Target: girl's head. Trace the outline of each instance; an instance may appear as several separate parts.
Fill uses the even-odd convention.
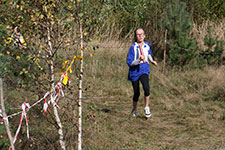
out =
[[[19,27],[16,26],[14,29],[14,32],[16,35],[20,35],[20,31]]]
[[[134,36],[135,42],[140,43],[144,42],[145,36],[143,28],[139,28],[141,27],[137,28],[136,29],[134,32]]]

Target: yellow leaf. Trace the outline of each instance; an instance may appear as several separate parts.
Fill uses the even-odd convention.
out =
[[[84,35],[85,36],[89,33],[85,32]]]
[[[48,12],[47,17],[50,18],[51,14],[52,13]]]
[[[91,52],[90,54],[91,58],[93,55]]]
[[[42,8],[45,13],[46,11],[45,6],[44,4]]]
[[[20,8],[21,12],[23,9],[23,5],[21,5]]]
[[[10,51],[6,51],[6,54],[10,55]]]
[[[20,56],[16,56],[16,59],[19,60],[20,58]]]
[[[32,14],[31,16],[31,20],[34,21],[35,21],[35,18]]]
[[[72,8],[72,4],[68,4],[70,5],[67,7],[71,9]]]
[[[44,15],[41,14],[40,17],[40,19],[43,19]]]
[[[40,14],[41,13],[36,12],[35,15],[36,16],[38,17]]]
[[[11,41],[13,39],[10,37],[8,37],[7,40]]]

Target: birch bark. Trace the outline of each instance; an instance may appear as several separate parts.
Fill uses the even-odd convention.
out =
[[[4,103],[3,92],[3,85],[1,77],[0,79],[0,90],[1,104],[2,111],[3,119],[6,129],[7,134],[10,141],[11,146],[12,150],[15,150],[15,148],[13,144],[13,140],[9,126],[8,119],[6,119],[7,113],[6,115]]]
[[[48,53],[49,51],[50,64],[49,64],[51,80],[51,89],[54,89],[55,88],[54,81],[54,68],[53,55],[53,51],[52,47],[51,40],[50,25],[48,21],[47,26],[47,33],[48,43],[49,49]],[[58,127],[59,140],[61,147],[64,150],[66,150],[64,139],[64,137],[62,127],[62,123],[61,123],[57,108],[55,104],[53,104],[53,108],[56,121],[59,128]],[[45,5],[45,10],[47,14],[48,12],[47,13],[47,8]]]
[[[81,40],[81,58],[82,56],[80,67],[80,71],[79,86],[79,93],[78,108],[79,113],[77,114],[79,115],[78,118],[78,127],[79,125],[78,130],[78,150],[82,150],[82,87],[83,71],[83,36],[82,23],[80,20],[80,32],[81,38],[80,36]]]

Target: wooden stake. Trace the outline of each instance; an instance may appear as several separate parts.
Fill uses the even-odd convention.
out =
[[[166,49],[167,35],[167,28],[165,34],[164,47],[164,55],[163,68],[163,75],[165,75],[165,71],[166,59]]]
[[[82,23],[80,19],[80,32],[81,38],[80,36],[81,40],[81,55],[82,59],[81,60],[80,72],[79,87],[79,95],[78,108],[79,112],[78,125],[79,126],[78,131],[78,150],[82,150],[82,87],[83,71],[83,36]]]
[[[4,102],[3,93],[3,89],[2,85],[3,87],[2,80],[0,77],[0,90],[1,104],[2,111],[3,119],[6,129],[7,134],[10,141],[11,146],[12,150],[15,150],[15,148],[13,144],[13,140],[9,126],[8,121],[8,119],[4,119],[8,116],[7,115],[5,111]]]

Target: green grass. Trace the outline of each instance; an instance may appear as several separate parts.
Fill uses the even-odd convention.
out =
[[[162,68],[161,62],[157,68],[151,65],[150,85],[151,91],[150,100],[150,104],[152,115],[151,119],[146,120],[144,116],[144,107],[143,90],[141,90],[141,94],[138,106],[139,117],[135,118],[130,115],[132,107],[132,88],[131,83],[127,81],[128,67],[126,63],[126,56],[130,45],[123,44],[123,48],[114,49],[100,48],[109,44],[115,46],[121,43],[108,41],[107,43],[92,43],[99,45],[100,49],[92,50],[86,50],[84,60],[83,96],[82,100],[83,108],[83,132],[82,137],[84,150],[165,150],[169,149],[174,150],[207,150],[213,149],[221,150],[225,148],[225,101],[224,97],[225,89],[225,69],[223,65],[219,68],[207,67],[201,70],[194,69],[190,69],[183,71],[178,71],[174,69],[168,69],[164,77],[161,72]],[[31,140],[26,140],[26,128],[24,123],[19,139],[16,143],[17,148],[30,149],[59,149],[58,136],[53,117],[52,106],[49,113],[44,116],[41,113],[42,105],[39,105],[29,112],[29,117]],[[76,101],[78,98],[78,81],[75,73],[71,75],[71,90],[66,89],[64,90],[66,97],[60,99],[60,114],[63,125],[63,129],[68,150],[77,149],[77,133],[78,109]],[[18,95],[16,90],[5,91],[6,100],[15,107],[22,103],[24,99],[31,102],[36,100],[34,92],[24,92],[21,88]],[[15,132],[19,117],[11,120]],[[17,98],[16,103],[13,103],[13,98]],[[89,53],[93,53],[92,58]]]

